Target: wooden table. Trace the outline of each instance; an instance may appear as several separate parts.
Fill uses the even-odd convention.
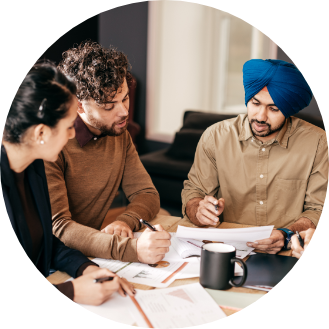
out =
[[[150,222],[152,225],[161,224],[163,228],[169,232],[176,232],[178,225],[189,227],[197,227],[188,220],[179,217],[167,216],[158,215]],[[47,277],[48,281],[54,284],[58,284],[63,282],[70,278],[69,274],[62,272],[58,271],[54,273]],[[237,287],[232,287],[226,291],[247,293],[256,294],[266,294],[266,292],[242,287],[236,288]],[[191,278],[189,279],[178,279],[171,283],[169,287],[172,287],[199,282],[199,278]],[[229,228],[241,228],[250,227],[250,225],[245,225],[223,222],[216,227],[223,229]],[[133,283],[135,288],[143,290],[147,290],[156,289],[156,288],[140,284]],[[237,312],[236,310],[223,309],[226,315],[230,315]],[[291,256],[291,251],[284,251],[279,253],[280,255]],[[144,227],[140,232],[145,230]],[[245,261],[248,257],[243,260]]]

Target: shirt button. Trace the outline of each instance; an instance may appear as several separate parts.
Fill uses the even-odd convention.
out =
[[[260,178],[263,178],[264,177],[262,173],[260,176]]]
[[[263,201],[260,201],[260,204],[263,205]]]
[[[97,137],[94,137],[94,140],[97,140]]]
[[[262,148],[262,151],[265,152],[265,148]]]

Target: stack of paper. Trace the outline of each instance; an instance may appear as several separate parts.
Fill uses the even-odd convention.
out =
[[[194,239],[203,241],[204,240],[223,242],[229,241],[242,242],[252,242],[258,240],[269,238],[274,227],[274,225],[269,226],[257,227],[253,227],[234,229],[219,229],[193,228],[181,226],[179,225],[177,229],[176,237],[179,238]]]

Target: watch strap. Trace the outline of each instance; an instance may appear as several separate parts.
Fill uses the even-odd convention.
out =
[[[286,228],[280,228],[276,229],[279,230],[283,232],[284,234],[285,232],[285,237],[283,250],[289,250],[288,245],[291,239],[291,238],[294,234],[294,232]]]

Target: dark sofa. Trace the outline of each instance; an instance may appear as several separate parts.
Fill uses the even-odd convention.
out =
[[[168,148],[140,156],[142,162],[147,171],[150,175],[154,184],[160,195],[161,204],[165,203],[170,204],[175,207],[181,207],[181,192],[183,187],[183,183],[186,179],[194,160],[194,156],[198,142],[202,134],[208,127],[217,122],[235,117],[237,115],[228,115],[202,112],[187,110],[184,114],[182,128],[176,133],[173,144]],[[321,116],[312,116],[300,113],[295,116],[324,129],[323,122]]]

